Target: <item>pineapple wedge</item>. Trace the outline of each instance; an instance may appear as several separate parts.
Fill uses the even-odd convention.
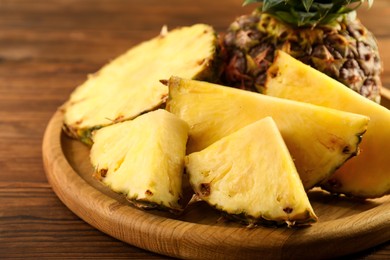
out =
[[[95,168],[95,177],[116,192],[125,194],[127,198],[137,206],[146,209],[155,208],[168,209],[174,212],[181,209],[179,202],[182,190],[182,177],[186,144],[188,136],[188,125],[174,115],[164,110],[160,109],[140,116],[133,120],[119,123],[98,130],[93,133],[94,143],[91,148],[90,159],[92,164]]]
[[[329,179],[321,185],[329,191],[337,193],[342,193],[364,198],[377,197],[390,193],[390,110],[375,103],[354,92],[343,85],[322,73],[304,64],[283,52],[279,51],[276,56],[274,63],[269,69],[265,89],[265,94],[278,97],[291,99],[360,114],[370,117],[370,122],[366,133],[360,146],[362,151],[359,156],[350,160]]]
[[[290,226],[316,222],[317,218],[311,206],[290,154],[276,125],[271,117],[266,117],[239,130],[219,140],[203,150],[186,156],[185,161],[185,168],[189,176],[190,183],[198,198],[202,199],[212,206],[223,212],[228,216],[250,225],[267,222],[286,223]]]
[[[369,118],[358,114],[349,113],[305,103],[272,97],[256,93],[199,81],[182,79],[177,77],[171,77],[168,83],[170,92],[167,104],[167,109],[188,123],[190,127],[189,138],[187,148],[187,153],[200,151],[223,137],[228,135],[249,124],[268,116],[274,119],[294,159],[305,189],[309,189],[328,177],[349,158],[357,154],[361,137],[366,130]],[[257,136],[263,136],[260,131]]]
[[[197,24],[190,27],[184,27],[176,29],[168,33],[163,33],[155,38],[137,45],[105,66],[99,71],[89,77],[87,81],[77,88],[71,95],[69,100],[64,106],[64,130],[69,135],[91,145],[91,131],[115,123],[131,119],[147,111],[154,110],[163,104],[166,100],[168,93],[167,87],[160,83],[159,79],[166,79],[173,75],[179,75],[183,77],[209,80],[214,77],[217,56],[216,41],[216,35],[212,27],[204,24]]]

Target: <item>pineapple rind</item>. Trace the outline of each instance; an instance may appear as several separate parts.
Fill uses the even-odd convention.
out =
[[[335,174],[329,179],[321,184],[322,187],[333,193],[340,193],[352,196],[364,198],[372,198],[379,197],[390,193],[390,166],[389,162],[390,156],[386,153],[390,148],[390,111],[376,103],[366,99],[333,79],[323,74],[300,62],[284,52],[277,52],[275,62],[269,69],[266,83],[265,94],[278,97],[296,100],[350,112],[357,113],[370,117],[370,122],[360,146],[361,150],[359,156],[350,160],[337,170]]]
[[[167,104],[167,109],[178,116],[190,125],[189,137],[187,147],[187,154],[201,150],[218,140],[251,123],[271,115],[276,122],[294,159],[305,188],[309,189],[327,178],[341,165],[358,151],[358,145],[369,121],[368,117],[313,105],[305,103],[271,97],[260,94],[222,86],[214,84],[172,77],[169,82],[170,94]]]
[[[334,23],[318,25],[311,27],[296,28],[283,22],[272,14],[256,11],[250,15],[244,15],[236,19],[230,26],[224,38],[224,45],[227,51],[226,69],[224,75],[224,84],[249,90],[258,91],[262,93],[267,70],[273,62],[275,50],[283,50],[296,58],[339,81],[360,94],[378,103],[380,102],[380,90],[382,86],[380,75],[383,69],[375,37],[361,23],[352,12],[347,15],[339,17]]]
[[[93,144],[92,140],[93,132],[103,127],[101,126],[97,126],[90,128],[86,128],[78,129],[64,124],[62,128],[65,133],[70,137],[77,139],[77,138],[83,143],[89,146],[90,146]]]
[[[206,80],[214,80],[218,77],[219,55],[220,50],[217,46],[217,35],[211,26],[204,24],[197,24],[192,26],[178,28],[164,35],[159,36],[135,46],[103,67],[96,73],[90,76],[87,81],[75,89],[67,103],[63,107],[64,111],[64,121],[66,133],[75,138],[80,139],[86,143],[91,144],[90,136],[93,129],[99,128],[123,121],[133,119],[143,113],[157,109],[165,103],[168,93],[168,88],[159,82],[162,79],[167,79],[173,74],[185,77]]]
[[[182,207],[179,202],[182,190],[182,177],[186,144],[188,133],[188,125],[183,121],[165,110],[160,109],[140,116],[133,120],[119,123],[97,130],[93,137],[94,143],[91,149],[90,160],[95,169],[95,177],[115,192],[122,193],[136,206],[147,209],[158,209],[165,208],[178,212]]]
[[[219,140],[201,151],[186,156],[185,165],[191,185],[199,198],[204,200],[215,208],[223,212],[227,217],[249,225],[262,224],[275,224],[279,225],[285,223],[292,225],[304,224],[316,222],[317,218],[314,213],[288,150],[275,123],[271,118],[267,117],[243,128]],[[259,132],[263,133],[261,137],[256,136]],[[273,156],[273,161],[268,159]]]

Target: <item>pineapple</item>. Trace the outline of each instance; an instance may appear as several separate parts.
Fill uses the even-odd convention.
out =
[[[305,189],[309,189],[329,176],[347,160],[358,153],[358,145],[363,134],[366,130],[369,118],[364,116],[290,100],[271,97],[257,93],[194,80],[187,80],[176,77],[171,77],[168,83],[170,93],[166,109],[188,123],[190,127],[187,153],[200,151],[223,137],[228,135],[249,124],[268,116],[273,117],[294,159]],[[262,136],[263,132],[257,132],[258,139]]]
[[[71,136],[79,139],[86,143],[91,145],[91,132],[102,127],[126,120],[132,119],[143,113],[160,107],[166,100],[168,93],[167,87],[160,83],[159,80],[168,78],[173,74],[189,78],[204,79],[212,79],[217,71],[214,67],[217,63],[216,34],[211,26],[202,24],[197,24],[190,27],[178,28],[170,32],[163,31],[160,35],[155,38],[135,46],[89,77],[87,81],[77,88],[71,95],[69,100],[64,106],[64,130]]]
[[[311,206],[290,154],[276,125],[271,117],[266,117],[247,126],[219,140],[203,150],[186,156],[185,163],[186,171],[189,175],[189,181],[198,198],[204,200],[212,206],[222,211],[231,217],[250,225],[266,222],[275,222],[279,224],[287,222],[289,225],[315,223],[317,218]]]
[[[341,168],[332,177],[322,184],[323,187],[330,191],[337,193],[343,193],[359,197],[379,197],[390,192],[390,157],[389,153],[390,149],[390,110],[362,97],[331,78],[300,62],[287,54],[283,52],[278,52],[275,59],[274,64],[270,67],[265,86],[265,93],[274,96],[302,101],[355,113],[363,114],[370,117],[370,122],[366,133],[360,146],[362,151],[359,156],[350,160]]]
[[[97,130],[93,134],[93,144],[91,149],[90,158],[92,164],[95,168],[95,177],[116,192],[125,194],[127,199],[139,207],[147,209],[168,209],[175,213],[181,210],[180,200],[182,189],[182,177],[186,144],[188,136],[188,125],[183,121],[165,110],[159,109],[140,116],[133,120],[122,122]]]
[[[380,77],[382,66],[376,41],[373,36],[356,17],[355,10],[364,0],[248,0],[244,3],[261,2],[261,7],[249,15],[241,16],[231,24],[224,38],[224,46],[228,54],[225,71],[223,77],[224,84],[262,93],[266,76],[266,71],[273,62],[275,50],[282,50],[305,63],[317,69],[342,83],[365,97],[378,103],[380,102],[380,89],[382,85]],[[372,5],[373,0],[367,2]]]

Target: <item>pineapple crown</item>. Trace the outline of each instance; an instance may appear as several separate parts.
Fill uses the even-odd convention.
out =
[[[261,4],[260,8],[261,12],[270,14],[275,16],[286,23],[300,27],[313,27],[320,25],[329,24],[341,16],[357,9],[366,0],[245,0],[243,6],[251,3],[260,2]],[[371,6],[374,0],[367,0],[369,8]]]

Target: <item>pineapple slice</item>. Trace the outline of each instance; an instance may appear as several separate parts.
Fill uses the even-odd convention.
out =
[[[189,138],[187,148],[187,153],[200,151],[221,138],[228,135],[249,124],[268,116],[273,117],[294,159],[305,189],[309,189],[329,176],[348,159],[357,154],[361,137],[366,130],[369,119],[368,117],[304,103],[272,97],[256,93],[199,81],[182,79],[177,77],[172,77],[168,83],[170,91],[169,98],[167,102],[167,110],[175,114],[188,123],[190,127]],[[257,136],[261,137],[262,133],[260,131]]]
[[[388,151],[390,150],[390,111],[387,109],[365,98],[324,74],[304,64],[283,52],[279,51],[276,56],[274,64],[270,67],[266,83],[265,94],[273,96],[307,102],[314,104],[369,116],[370,120],[366,134],[360,146],[362,151],[359,156],[349,161],[332,176],[328,181],[323,183],[323,187],[331,192],[348,194],[359,197],[378,197],[390,193],[390,156]]]
[[[238,219],[248,225],[272,221],[278,224],[286,222],[290,225],[306,224],[316,222],[317,218],[311,206],[290,154],[276,125],[271,117],[266,117],[239,130],[219,140],[200,152],[196,152],[186,156],[185,163],[186,171],[189,175],[190,184],[198,197],[234,219]]]
[[[165,110],[160,109],[140,116],[133,120],[119,123],[98,130],[93,133],[93,142],[90,155],[91,162],[95,169],[95,177],[116,192],[125,194],[127,198],[137,206],[143,208],[166,208],[176,212],[181,209],[179,202],[182,189],[182,177],[186,144],[188,136],[188,125],[183,121]]]
[[[184,27],[176,29],[168,33],[163,33],[157,37],[136,46],[114,60],[92,76],[72,93],[69,100],[64,106],[65,111],[64,120],[64,129],[70,136],[80,139],[87,144],[91,144],[90,135],[92,130],[118,122],[134,118],[140,114],[157,108],[166,101],[169,89],[158,81],[169,78],[173,74],[188,78],[194,78],[207,80],[213,77],[213,73],[217,71],[214,67],[216,63],[216,35],[212,27],[202,24],[197,24],[190,27]]]

